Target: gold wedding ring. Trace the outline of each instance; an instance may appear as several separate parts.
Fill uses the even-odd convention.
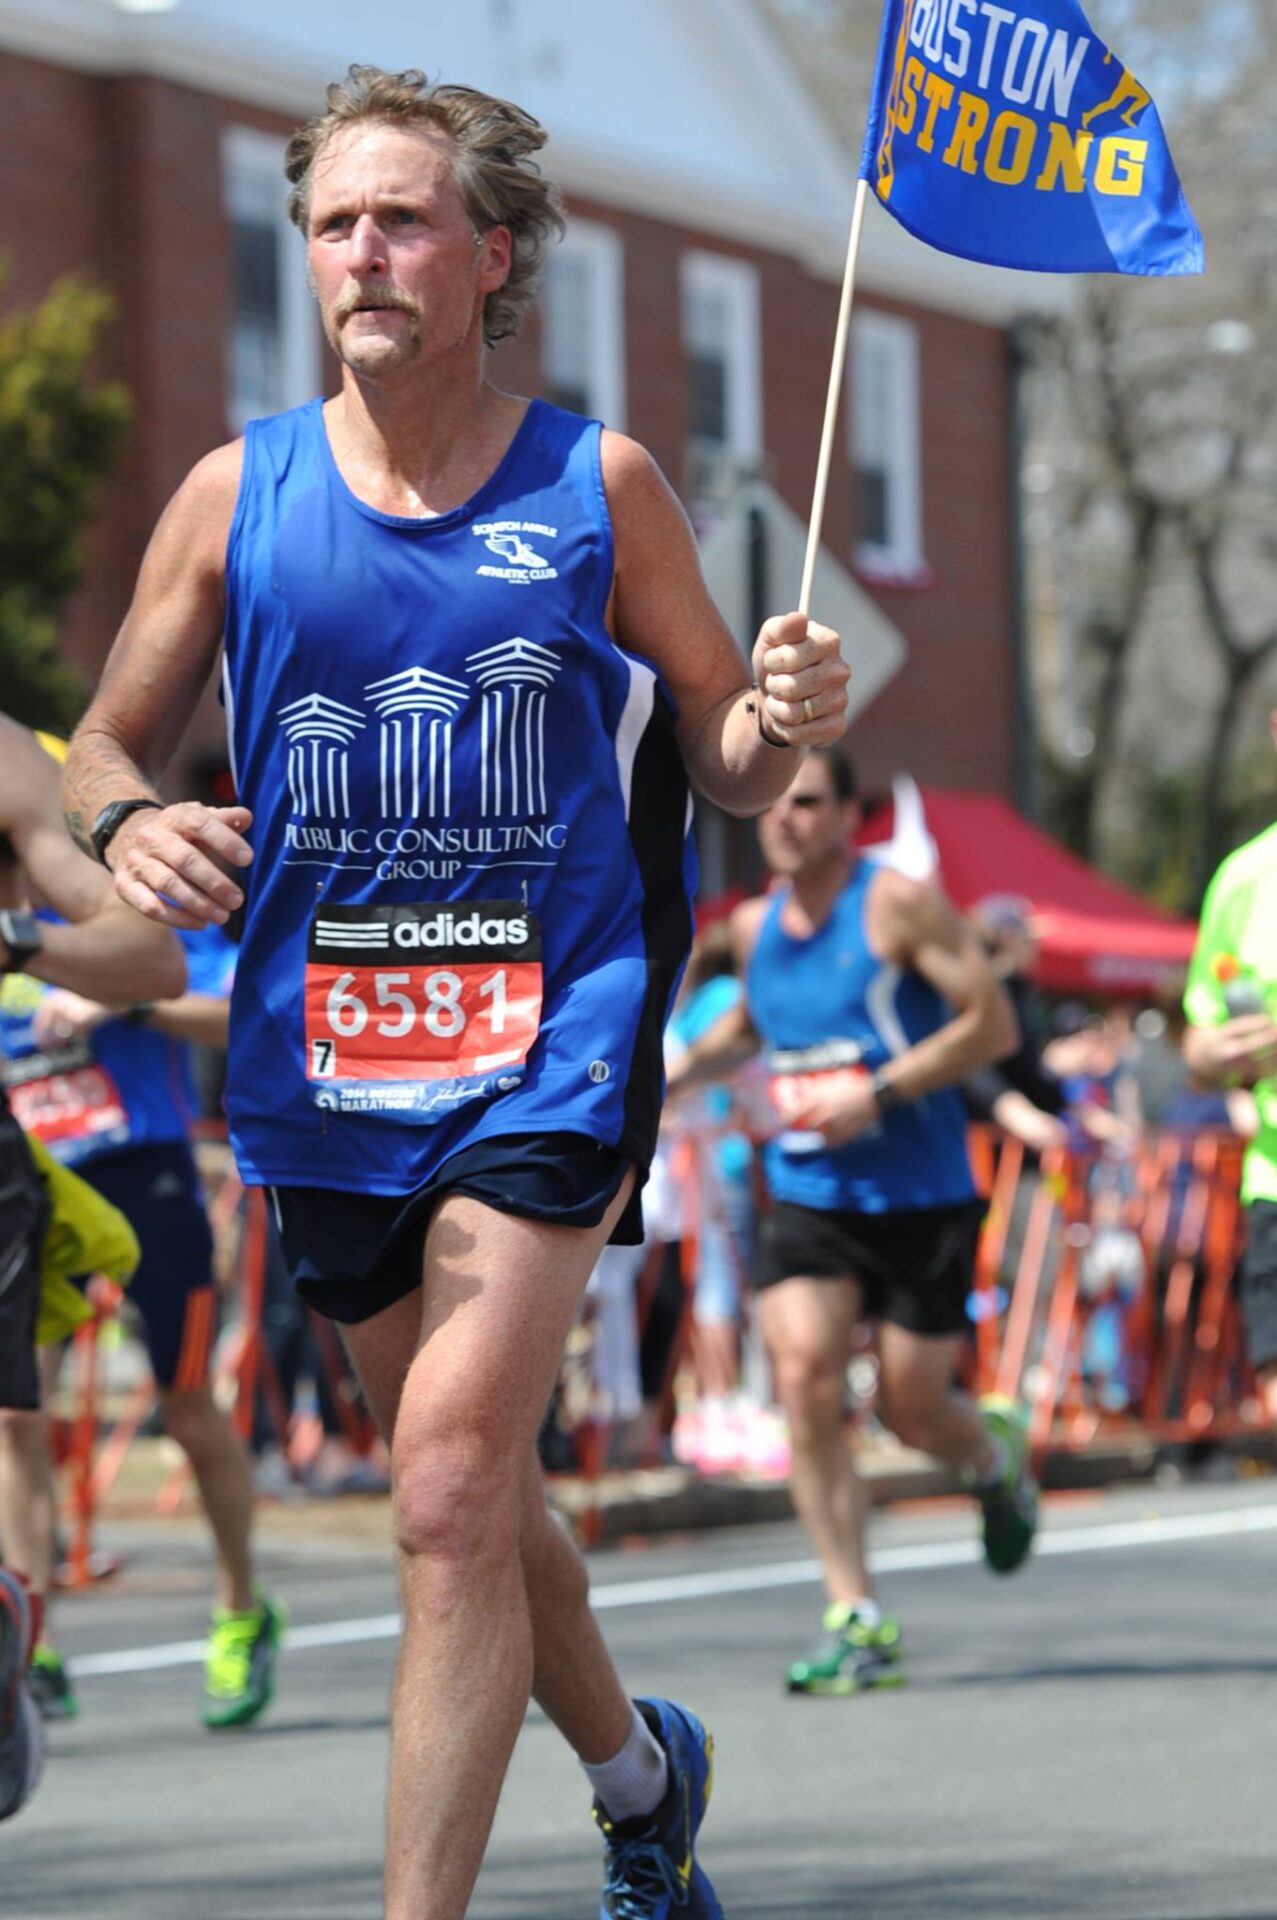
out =
[[[810,697],[804,697],[802,702],[805,719],[808,723],[812,722],[814,716]]]

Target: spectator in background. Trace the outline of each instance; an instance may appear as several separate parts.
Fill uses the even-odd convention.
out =
[[[1227,1091],[1241,1087],[1253,1091],[1257,1126],[1244,1162],[1242,1197],[1248,1209],[1248,1233],[1241,1285],[1249,1358],[1256,1371],[1269,1420],[1277,1423],[1277,1018],[1277,826],[1272,826],[1228,857],[1215,874],[1204,900],[1198,939],[1190,967],[1184,1003],[1187,1020],[1184,1049],[1189,1068],[1204,1085]],[[1277,710],[1270,719],[1277,741]]]
[[[1043,1064],[1042,1051],[1046,1039],[1044,1010],[1030,980],[1037,953],[1029,903],[1015,896],[1001,895],[985,898],[968,916],[969,925],[1011,1003],[1020,1030],[1016,1051],[973,1072],[963,1084],[964,1101],[972,1118],[992,1122],[1019,1141],[1034,1155],[1068,1142],[1067,1101],[1060,1079]]]
[[[745,1133],[728,1130],[733,1110],[732,1096],[725,1087],[710,1087],[682,1103],[678,1120],[691,1133],[695,1161],[694,1230],[696,1237],[693,1352],[698,1396],[705,1425],[721,1424],[739,1382],[742,1280],[749,1270],[753,1244],[752,1149]],[[674,1060],[742,1000],[730,921],[724,920],[704,929],[692,947],[682,994],[671,1019],[668,1052]]]

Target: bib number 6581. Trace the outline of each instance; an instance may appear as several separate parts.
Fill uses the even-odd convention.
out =
[[[419,1020],[435,1038],[450,1039],[461,1035],[472,1016],[465,1005],[466,982],[458,971],[438,968],[419,977],[420,1005],[413,992],[414,981],[412,972],[378,972],[362,977],[351,971],[341,973],[329,988],[326,1004],[327,1021],[334,1035],[351,1040],[361,1035],[373,1016],[364,994],[371,987],[376,1009],[394,1009],[392,1017],[375,1019],[375,1032],[389,1039],[406,1039]],[[500,967],[473,985],[471,995],[481,1003],[478,1012],[495,1038],[505,1035],[508,1021],[508,970]]]

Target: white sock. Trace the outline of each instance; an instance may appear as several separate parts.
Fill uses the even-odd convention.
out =
[[[855,1613],[860,1622],[867,1628],[872,1630],[880,1625],[883,1617],[881,1605],[876,1599],[862,1598],[855,1601]]]
[[[668,1786],[669,1772],[666,1752],[638,1710],[634,1707],[632,1727],[624,1745],[613,1759],[598,1765],[582,1764],[596,1795],[613,1822],[641,1818],[654,1812],[664,1797]]]

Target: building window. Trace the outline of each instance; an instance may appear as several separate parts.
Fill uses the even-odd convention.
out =
[[[612,228],[576,219],[549,259],[543,295],[543,391],[553,403],[601,421],[613,429],[624,430],[626,410],[624,367],[623,253],[620,237]]]
[[[758,470],[763,445],[759,285],[757,271],[747,263],[697,251],[684,256],[682,264],[683,333],[687,373],[687,495],[695,508],[723,504],[740,473]]]
[[[304,242],[285,214],[284,141],[246,128],[232,128],[225,134],[223,146],[223,195],[231,236],[232,289],[230,334],[227,345],[227,414],[231,431],[241,432],[248,420],[285,410],[314,397],[320,388],[319,332],[313,299],[306,284]]]
[[[906,321],[876,313],[860,313],[853,322],[851,401],[857,565],[867,573],[914,580],[926,571],[922,541],[918,345],[916,329]]]

